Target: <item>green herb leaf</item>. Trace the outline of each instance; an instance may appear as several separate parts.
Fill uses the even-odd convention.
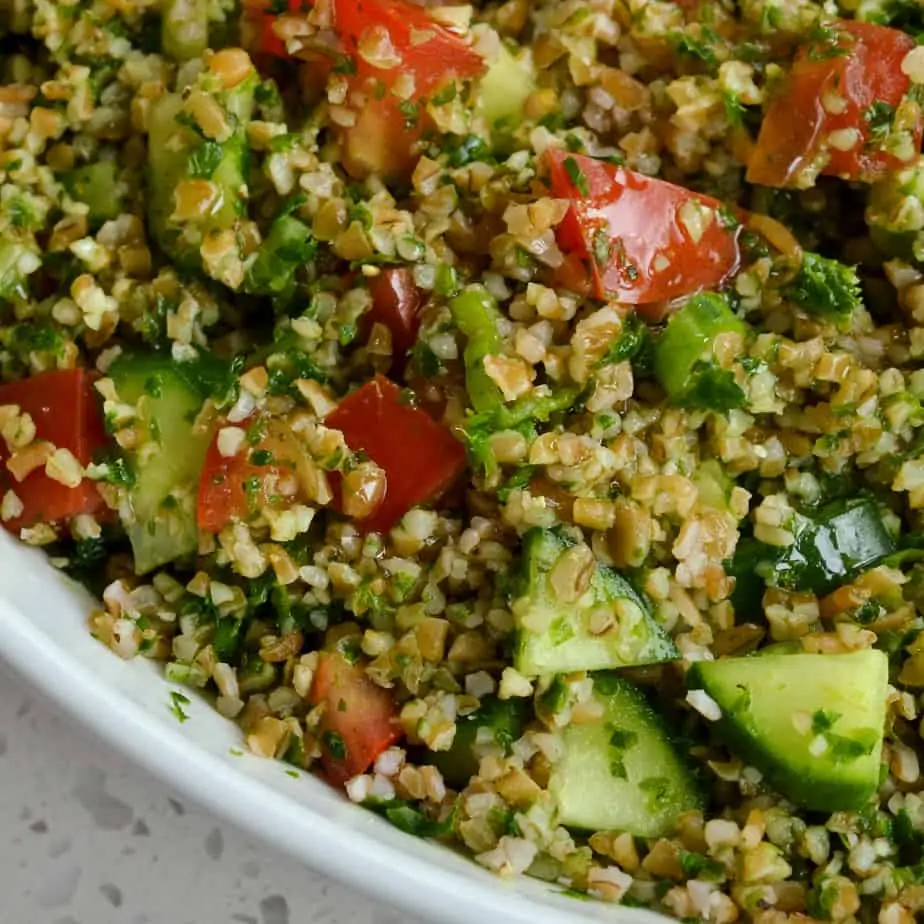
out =
[[[223,155],[223,149],[220,143],[213,141],[205,141],[188,154],[187,169],[192,178],[211,179],[221,162]]]

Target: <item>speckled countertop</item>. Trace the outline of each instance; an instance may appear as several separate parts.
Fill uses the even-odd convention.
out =
[[[58,714],[44,699],[0,669],[0,924],[416,924],[405,915],[380,906],[322,878],[195,807]]]

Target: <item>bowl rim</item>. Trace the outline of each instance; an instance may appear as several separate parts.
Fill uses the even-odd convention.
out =
[[[605,919],[617,924],[664,924],[666,917],[648,910],[598,902],[568,910],[550,887],[543,901],[541,888],[532,896],[508,881],[473,868],[471,876],[381,840],[369,831],[344,825],[224,761],[122,694],[75,655],[50,640],[22,608],[4,595],[0,580],[0,658],[53,703],[125,757],[211,813],[339,883],[417,917],[455,924],[468,924],[481,918],[496,924],[532,924],[539,918],[545,924],[578,924]],[[49,564],[29,563],[27,549],[21,566],[15,544],[0,534],[0,578],[23,566],[46,581],[62,576]],[[160,673],[165,692],[172,687]],[[74,589],[64,588],[73,597]]]

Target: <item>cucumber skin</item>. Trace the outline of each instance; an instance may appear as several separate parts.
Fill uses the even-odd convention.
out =
[[[250,146],[246,134],[246,124],[252,112],[256,77],[251,77],[221,96],[226,114],[236,122],[232,135],[222,143],[222,157],[211,178],[221,191],[221,204],[208,219],[193,227],[170,220],[174,209],[174,192],[178,183],[190,178],[188,164],[189,154],[204,142],[190,129],[180,124],[176,118],[183,111],[180,94],[166,94],[155,102],[150,114],[148,124],[148,178],[150,195],[147,205],[149,226],[158,245],[182,270],[194,271],[201,268],[200,245],[206,234],[232,229],[247,206],[239,191],[248,183]],[[177,137],[186,141],[177,151],[171,147]]]
[[[668,835],[674,830],[677,818],[687,812],[704,810],[707,804],[700,771],[688,758],[688,746],[680,743],[662,717],[658,714],[640,689],[614,672],[604,671],[594,674],[594,696],[605,705],[604,726],[572,726],[563,733],[565,749],[564,772],[569,772],[567,757],[569,745],[578,752],[575,766],[577,782],[571,781],[578,798],[570,796],[561,761],[553,772],[550,790],[558,803],[562,824],[582,830],[621,829],[640,837],[656,837]],[[611,724],[638,736],[637,742],[623,749],[621,756],[630,761],[632,747],[647,745],[658,752],[656,765],[650,768],[650,775],[638,781],[613,778],[613,792],[587,792],[592,783],[584,775],[591,767],[594,755],[584,756],[587,736],[597,730],[600,734],[600,748],[606,748],[604,759],[609,760],[618,750],[611,743]],[[658,793],[655,810],[642,817],[637,816],[639,807],[654,797],[644,790],[645,782],[666,781],[668,788]],[[589,814],[584,803],[589,794],[594,805]],[[633,797],[617,790],[635,790]]]
[[[449,751],[428,753],[427,758],[451,785],[464,788],[472,777],[478,773],[479,762],[474,753],[474,748],[479,728],[490,728],[494,733],[495,742],[508,753],[510,743],[521,737],[530,713],[530,703],[521,699],[500,700],[493,696],[483,698],[478,711],[457,720],[455,738]],[[498,733],[502,734],[504,741],[498,741]]]
[[[647,604],[629,583],[614,569],[598,565],[590,585],[599,602],[625,600],[641,611],[642,621],[636,625],[644,629],[648,640],[641,641],[634,655],[625,660],[614,651],[623,640],[620,636],[590,636],[583,640],[589,653],[581,664],[562,661],[555,663],[543,649],[548,644],[548,633],[537,633],[522,626],[518,629],[515,653],[516,669],[529,676],[545,673],[569,672],[575,670],[600,670],[663,662],[676,659],[680,656],[673,642],[651,616]],[[547,575],[559,557],[574,543],[559,532],[536,527],[528,531],[522,539],[523,555],[517,601],[531,600],[530,606],[545,606],[555,610],[573,626],[572,617],[581,611],[580,601],[574,604],[561,604],[551,598],[551,590],[539,585],[547,583]],[[552,648],[561,648],[569,643],[570,639],[558,645],[552,644]]]
[[[748,732],[746,722],[741,720],[733,708],[708,680],[709,665],[721,662],[694,662],[687,676],[689,690],[702,689],[715,700],[722,709],[723,717],[713,724],[732,752],[743,756],[757,767],[769,783],[790,801],[805,809],[822,812],[831,812],[863,809],[879,788],[878,774],[865,782],[833,782],[827,779],[816,782],[799,767],[780,765],[780,759],[772,743],[768,746],[757,734],[757,729]],[[812,657],[846,658],[852,655],[811,655],[775,652],[756,653],[740,660],[755,661],[755,668],[759,670],[759,662],[768,662],[774,658]],[[888,663],[882,652],[874,652],[882,658],[882,674],[886,684],[888,677]],[[885,702],[885,684],[883,690],[883,705]]]
[[[696,386],[696,369],[701,362],[709,366],[716,365],[711,352],[712,343],[719,334],[733,332],[746,338],[748,326],[734,314],[723,296],[713,292],[704,292],[693,297],[671,317],[655,344],[653,367],[654,374],[671,401],[684,406]]]
[[[168,355],[138,354],[119,357],[109,370],[121,400],[135,403],[148,392],[148,384],[155,379],[159,380],[160,395],[149,399],[148,423],[166,419],[168,427],[159,428],[164,439],[158,453],[146,463],[141,463],[135,454],[130,459],[136,481],[130,493],[133,510],[137,518],[127,529],[134,553],[136,573],[146,573],[171,561],[195,553],[198,542],[195,502],[198,478],[212,434],[195,435],[178,424],[177,409],[184,416],[198,413],[209,391],[212,361],[207,358],[201,362],[176,363]],[[164,502],[177,488],[185,498],[185,505],[164,510]]]

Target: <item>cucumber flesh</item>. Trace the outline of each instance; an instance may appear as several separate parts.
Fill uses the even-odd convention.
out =
[[[604,707],[604,713],[599,722],[570,726],[563,733],[563,758],[554,765],[549,787],[557,805],[559,824],[583,830],[617,830],[641,837],[657,837],[671,833],[680,814],[704,808],[701,789],[692,769],[672,739],[663,721],[637,687],[612,673],[603,672],[594,676],[594,695]]]
[[[529,702],[521,699],[500,700],[490,695],[483,699],[478,710],[471,714],[457,719],[455,737],[449,751],[433,752],[426,756],[439,769],[443,776],[451,785],[463,787],[478,773],[480,758],[490,751],[508,754],[512,743],[521,737],[529,714]]]
[[[690,688],[705,690],[723,712],[716,726],[734,753],[755,766],[780,793],[794,803],[810,810],[829,812],[862,808],[878,789],[888,682],[888,660],[884,653],[871,649],[844,654],[776,654],[694,663],[687,677]]]
[[[660,662],[678,658],[678,652],[673,643],[651,616],[644,601],[624,578],[613,569],[595,563],[586,590],[576,599],[562,599],[556,589],[558,578],[557,567],[566,568],[577,558],[586,561],[593,555],[587,546],[575,543],[557,531],[535,528],[524,536],[520,583],[521,595],[511,603],[518,626],[518,641],[515,656],[516,669],[527,676],[587,670],[599,670]]]
[[[501,44],[498,55],[482,79],[478,93],[478,108],[491,127],[501,120],[521,120],[525,101],[536,88],[534,70],[531,59],[522,52],[516,57],[505,44]]]
[[[131,454],[130,461],[135,478],[130,494],[132,521],[127,528],[134,555],[136,573],[143,574],[171,561],[191,555],[197,550],[196,500],[199,476],[211,434],[193,432],[193,422],[202,408],[206,392],[194,375],[165,355],[123,357],[115,362],[109,372],[121,401],[135,405],[138,413],[136,425],[142,433],[139,445]]]
[[[181,95],[177,93],[164,94],[152,106],[148,121],[148,161],[149,195],[147,210],[150,229],[160,248],[182,268],[192,271],[201,267],[200,246],[207,236],[234,229],[246,210],[245,194],[249,169],[249,145],[246,134],[246,125],[252,113],[255,78],[247,78],[232,90],[214,95],[234,127],[230,137],[220,142],[204,139],[185,123],[187,119]],[[195,220],[175,219],[175,191],[180,183],[191,179],[210,180],[219,192],[210,213]]]

